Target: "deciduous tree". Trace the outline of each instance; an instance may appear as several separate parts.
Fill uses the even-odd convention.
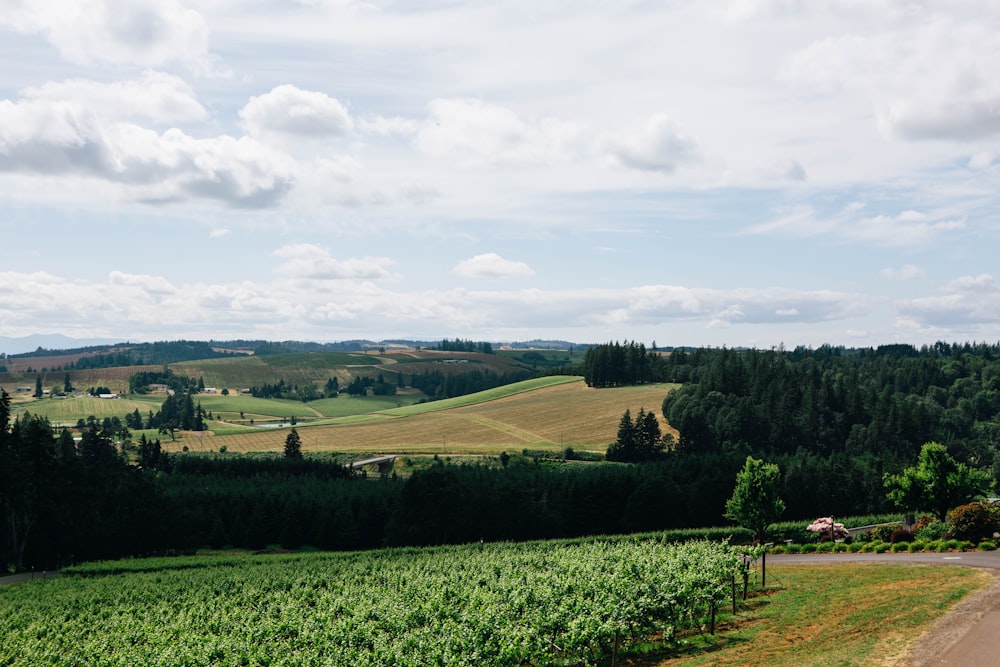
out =
[[[916,465],[906,468],[899,474],[886,473],[882,479],[889,499],[899,507],[912,511],[931,511],[939,520],[944,521],[950,509],[974,500],[987,492],[991,482],[988,474],[958,462],[949,455],[945,446],[936,442],[928,442],[922,446]]]
[[[785,503],[778,495],[780,480],[779,466],[748,456],[742,470],[737,474],[735,487],[732,495],[725,505],[725,517],[750,530],[758,543],[764,541],[768,527],[777,520],[785,509]]]

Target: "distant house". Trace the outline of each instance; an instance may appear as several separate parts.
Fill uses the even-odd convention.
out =
[[[117,399],[119,395],[112,393],[100,393],[102,394],[98,394],[98,398],[103,399]]]
[[[213,387],[207,387],[202,390],[203,393],[209,394],[213,394],[217,393],[217,388]]]
[[[20,386],[16,388],[16,392],[19,393],[30,393],[34,391],[33,387],[27,386]]]

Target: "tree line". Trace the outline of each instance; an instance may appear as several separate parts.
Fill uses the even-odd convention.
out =
[[[482,341],[464,340],[457,338],[453,340],[443,339],[431,349],[454,352],[469,352],[487,354],[494,354],[492,344],[488,342]]]
[[[415,374],[411,377],[410,385],[424,393],[432,400],[461,396],[502,386],[525,380],[535,376],[531,371],[513,371],[500,373],[490,370],[475,370],[445,374],[440,371],[434,370]]]

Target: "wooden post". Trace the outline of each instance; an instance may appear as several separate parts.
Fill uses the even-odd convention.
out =
[[[732,608],[734,616],[737,612],[736,591],[736,583],[735,574],[733,574],[731,580],[731,586]]]

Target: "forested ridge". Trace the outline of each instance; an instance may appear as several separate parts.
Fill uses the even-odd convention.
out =
[[[1000,346],[939,344],[922,348],[900,345],[869,349],[833,348],[782,350],[695,349],[653,353],[636,344],[597,346],[589,360],[613,358],[615,346],[625,351],[625,364],[616,378],[610,365],[603,367],[599,392],[630,382],[681,382],[659,405],[639,407],[637,421],[644,425],[657,407],[679,435],[643,463],[559,462],[537,458],[529,452],[463,465],[439,461],[407,478],[362,479],[331,461],[256,458],[230,454],[209,458],[183,454],[161,456],[154,443],[129,444],[127,434],[89,424],[78,444],[43,418],[26,414],[12,421],[6,396],[0,414],[0,568],[56,565],[82,559],[192,549],[204,545],[260,548],[274,544],[349,549],[396,545],[547,538],[719,525],[736,476],[749,454],[779,466],[786,520],[883,513],[896,509],[887,498],[882,476],[913,464],[924,442],[941,442],[958,461],[995,475],[1000,468]]]

